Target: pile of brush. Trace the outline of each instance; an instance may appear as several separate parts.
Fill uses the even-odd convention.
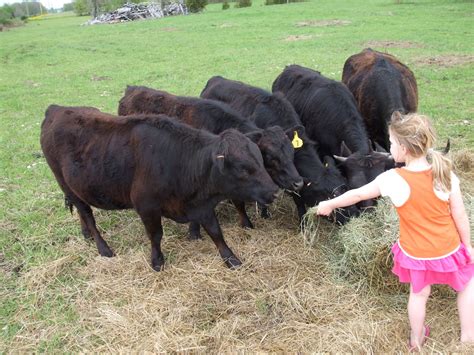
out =
[[[86,22],[85,25],[101,24],[108,23],[117,23],[145,19],[158,18],[175,15],[187,15],[188,11],[184,2],[179,2],[175,3],[173,2],[165,5],[158,3],[142,3],[138,4],[132,3],[127,3],[114,11],[100,15]]]

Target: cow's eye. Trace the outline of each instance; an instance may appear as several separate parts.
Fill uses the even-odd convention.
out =
[[[239,166],[241,167],[236,167],[236,171],[237,175],[240,179],[246,179],[253,173],[254,169],[250,167],[246,166]]]

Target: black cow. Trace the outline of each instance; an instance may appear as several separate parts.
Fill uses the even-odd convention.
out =
[[[298,116],[290,102],[279,92],[271,93],[262,89],[248,85],[238,81],[229,80],[219,76],[210,78],[201,94],[201,97],[223,101],[262,128],[278,125],[287,130],[294,130],[293,139],[298,138],[302,140],[302,146],[295,149],[294,163],[299,173],[305,181],[305,185],[298,195],[293,194],[294,201],[297,206],[300,220],[306,211],[306,206],[312,206],[323,200],[337,196],[347,190],[346,181],[335,166],[334,161],[330,158],[326,158],[324,164],[316,153],[313,141],[308,138]],[[338,222],[344,223],[349,215],[358,215],[358,210],[353,206],[337,213],[336,218]]]
[[[350,188],[356,188],[362,186],[371,181],[389,166],[393,165],[393,159],[386,153],[372,151],[363,119],[357,109],[356,103],[352,95],[345,85],[325,77],[316,71],[296,65],[290,65],[277,77],[273,84],[272,91],[282,91],[298,113],[309,137],[318,143],[318,153],[322,156],[339,156],[344,142],[351,152],[349,156],[339,159],[348,181]],[[359,206],[368,207],[373,205],[373,201],[365,201]]]
[[[303,185],[303,180],[299,175],[293,163],[293,148],[287,134],[292,134],[294,130],[290,129],[286,133],[278,126],[269,127],[265,129],[261,129],[251,122],[243,118],[240,114],[223,103],[213,100],[207,100],[199,98],[178,96],[162,91],[140,86],[128,86],[119,104],[118,112],[121,116],[141,113],[164,114],[171,117],[175,117],[179,120],[195,128],[205,129],[213,133],[218,134],[229,128],[234,128],[243,133],[257,144],[261,151],[265,167],[272,178],[281,188],[294,191],[299,190]],[[244,201],[233,201],[240,215],[241,227],[254,228],[246,213]],[[200,237],[199,226],[193,223],[190,228],[190,238],[195,239]]]
[[[257,146],[237,130],[227,130],[218,136],[202,130],[197,130],[162,115],[146,115],[119,117],[103,113],[94,108],[82,107],[64,107],[52,105],[47,110],[41,129],[41,146],[47,161],[65,195],[67,205],[78,210],[83,234],[87,238],[94,237],[100,255],[110,257],[114,254],[97,230],[90,205],[105,210],[126,209],[135,209],[141,218],[151,242],[151,262],[153,269],[159,271],[164,264],[164,258],[160,245],[163,232],[161,221],[162,215],[180,223],[194,221],[202,224],[216,245],[227,266],[234,267],[242,264],[225,243],[214,209],[218,202],[226,198],[257,201],[264,204],[272,203],[278,189],[264,169],[262,158]]]
[[[385,150],[389,150],[390,146],[389,142],[388,127],[392,113],[396,111],[403,113],[416,112],[418,101],[417,83],[413,72],[405,65],[393,56],[367,48],[361,52],[350,57],[345,62],[342,76],[342,80],[347,86],[357,101],[359,110],[364,118],[370,138],[381,145]]]

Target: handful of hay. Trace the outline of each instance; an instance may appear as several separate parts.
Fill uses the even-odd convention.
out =
[[[391,273],[392,262],[391,247],[398,237],[398,217],[389,200],[380,199],[377,206],[373,211],[364,213],[360,217],[351,219],[348,223],[342,226],[333,225],[319,217],[315,215],[317,207],[309,209],[303,220],[302,234],[306,244],[313,247],[321,248],[328,259],[329,267],[335,275],[369,291],[373,290],[391,293],[400,291],[403,286],[399,282]]]

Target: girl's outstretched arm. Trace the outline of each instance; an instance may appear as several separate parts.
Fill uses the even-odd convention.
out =
[[[454,188],[450,195],[450,208],[452,217],[455,223],[457,229],[460,236],[461,242],[465,245],[471,256],[471,263],[474,263],[474,255],[471,242],[470,230],[470,226],[468,218],[462,198],[462,194],[458,186],[457,188]]]
[[[359,188],[347,191],[347,192],[333,199],[325,201],[319,202],[316,214],[327,216],[336,208],[344,207],[352,205],[364,200],[375,198],[380,196],[380,190],[378,185],[375,180]]]

